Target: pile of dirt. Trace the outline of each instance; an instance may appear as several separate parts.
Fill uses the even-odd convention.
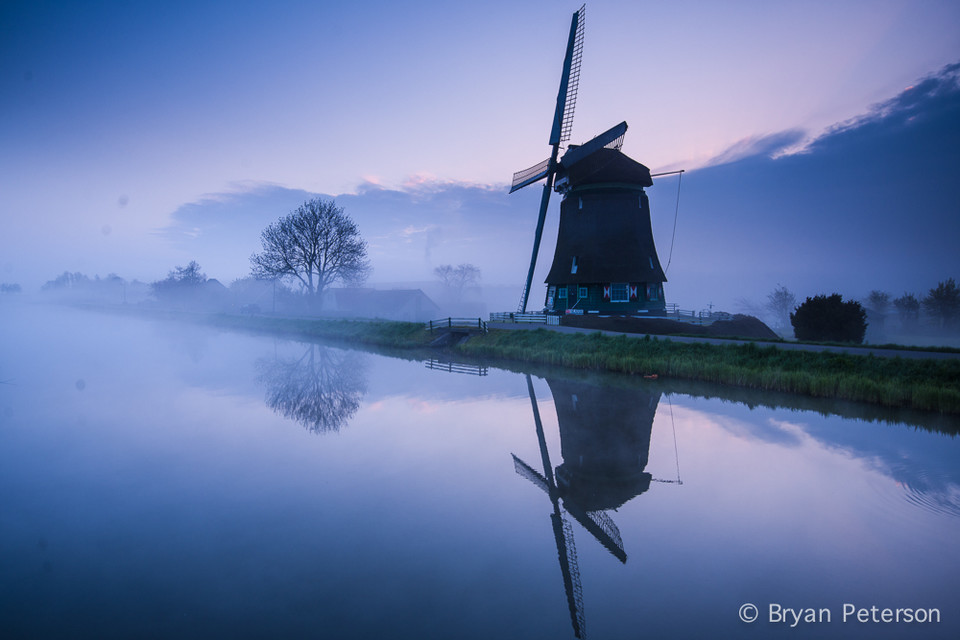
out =
[[[778,340],[779,336],[755,316],[735,315],[729,320],[720,320],[705,326],[676,321],[665,318],[649,317],[578,315],[567,315],[562,318],[562,325],[567,326],[617,332],[662,335],[684,334],[689,335],[700,335],[708,337],[731,337]]]

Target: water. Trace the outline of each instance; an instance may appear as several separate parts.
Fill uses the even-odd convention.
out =
[[[912,423],[878,420],[874,410],[768,395],[718,394],[717,388],[546,370],[523,373],[464,365],[451,372],[413,360],[180,324],[56,309],[0,306],[0,638],[561,638],[720,637],[953,638],[959,636],[960,439],[924,427],[955,427],[950,419],[913,417]],[[858,608],[939,610],[940,623],[843,621],[844,604]],[[745,624],[737,614],[748,602],[758,606],[758,620]],[[819,620],[795,622],[778,608],[790,607]]]

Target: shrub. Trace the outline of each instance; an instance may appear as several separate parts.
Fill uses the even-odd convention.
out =
[[[796,312],[789,315],[796,337],[800,340],[844,342],[862,343],[866,329],[866,314],[862,306],[856,301],[844,301],[838,293],[829,296],[821,295],[810,298],[796,308]]]

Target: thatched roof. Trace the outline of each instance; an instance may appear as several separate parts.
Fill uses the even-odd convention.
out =
[[[652,234],[648,201],[645,193],[628,189],[622,190],[613,189],[580,194],[575,192],[567,195],[561,204],[560,225],[553,264],[545,281],[550,284],[582,284],[612,282],[665,282],[666,278],[659,262]],[[574,274],[572,267],[574,257],[578,265]]]

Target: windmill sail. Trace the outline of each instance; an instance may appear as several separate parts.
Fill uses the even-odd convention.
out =
[[[510,193],[542,179],[546,177],[549,171],[550,160],[549,158],[525,170],[514,173],[511,186]]]
[[[623,548],[619,531],[612,519],[604,511],[586,512],[564,500],[564,509],[572,516],[590,533],[613,555],[624,564],[628,558]]]
[[[611,148],[619,150],[622,146],[624,137],[627,129],[627,122],[621,122],[621,123],[602,133],[582,145],[570,148],[563,156],[560,161],[565,167],[569,167],[597,150],[601,148]]]
[[[565,56],[560,88],[558,94],[555,116],[549,144],[554,145],[562,143],[569,140],[577,95],[582,59],[584,32],[585,4],[573,16],[567,50]]]
[[[551,490],[546,478],[514,454],[511,454],[514,461],[515,472],[528,480],[550,496]]]
[[[555,511],[551,516],[561,570],[575,638],[585,639],[585,617],[583,603],[583,596],[576,550],[572,529],[569,523],[560,515],[558,507],[554,504]]]
[[[517,184],[515,175],[511,192],[545,177],[546,181],[543,188],[540,207],[529,269],[518,310],[525,313],[537,260],[546,214],[555,173],[560,143],[569,138],[578,87],[582,57],[583,44],[585,4],[572,17],[568,40],[549,143],[552,147],[552,152],[544,172],[534,171],[528,179],[521,179],[522,184]]]

